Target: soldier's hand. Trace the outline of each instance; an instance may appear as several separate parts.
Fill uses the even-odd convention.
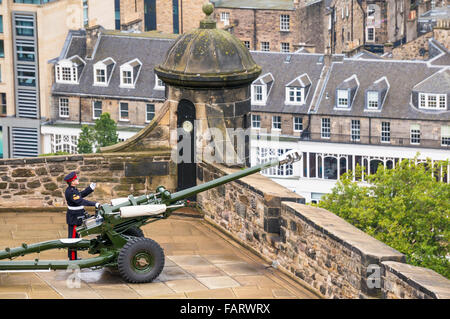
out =
[[[97,210],[100,206],[100,203],[97,202],[95,205],[95,206]]]
[[[91,183],[90,186],[91,189],[94,190],[96,186],[96,183]]]

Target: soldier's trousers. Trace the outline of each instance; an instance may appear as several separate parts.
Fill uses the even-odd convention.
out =
[[[79,234],[76,231],[76,225],[68,225],[68,238],[79,238]],[[68,254],[69,260],[76,260],[77,258],[77,250],[75,249],[68,249]]]

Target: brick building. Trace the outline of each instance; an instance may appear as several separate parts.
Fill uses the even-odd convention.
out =
[[[54,64],[54,80],[51,97],[51,109],[49,120],[41,126],[41,133],[43,137],[43,153],[62,151],[77,153],[77,140],[83,124],[93,125],[95,121],[103,113],[108,112],[117,124],[118,128],[119,139],[124,140],[132,136],[150,122],[158,111],[164,100],[165,85],[157,77],[153,71],[154,66],[161,62],[166,52],[172,44],[174,36],[164,36],[159,33],[131,33],[107,31],[97,27],[86,30],[70,31],[67,37],[65,45],[59,57],[51,62]]]
[[[292,52],[303,47],[310,52],[325,52],[329,46],[331,53],[343,53],[351,55],[364,49],[378,53],[384,53],[386,45],[388,50],[417,38],[417,19],[418,13],[424,11],[430,1],[419,2],[408,0],[293,0],[266,1],[250,0],[245,1],[229,0],[214,0],[215,9],[215,17],[218,22],[218,26],[229,30],[246,44],[249,49],[265,51]]]
[[[55,52],[59,52],[63,48],[68,30],[82,28],[91,24],[101,23],[107,27],[112,27],[114,20],[114,12],[109,0],[57,0],[53,1],[41,0],[2,0],[0,4],[0,157],[19,157],[36,156],[41,153],[40,125],[49,117],[51,88],[53,73],[49,60],[55,57]]]
[[[296,150],[304,154],[300,163],[278,169],[267,169],[263,174],[305,197],[307,201],[318,201],[323,194],[329,192],[342,174],[355,168],[356,164],[366,167],[365,174],[373,174],[379,165],[389,168],[405,158],[413,158],[419,152],[419,160],[430,158],[434,161],[444,161],[449,159],[450,138],[450,111],[449,107],[450,87],[449,51],[442,47],[429,61],[409,61],[387,60],[368,54],[359,54],[352,58],[347,58],[343,55],[326,56],[321,54],[253,52],[254,59],[262,68],[261,76],[252,84],[252,108],[251,123],[253,130],[251,142],[251,153],[252,165],[266,161],[289,150]],[[449,183],[450,166],[441,172],[438,177]]]
[[[202,7],[206,0],[115,0],[116,22],[115,30],[126,29],[129,24],[134,24],[140,20],[138,30],[145,31],[157,30],[166,33],[182,34],[198,27],[199,21],[203,18]]]

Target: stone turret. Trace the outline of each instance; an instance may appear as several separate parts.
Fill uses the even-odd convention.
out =
[[[197,161],[204,160],[206,146],[212,142],[215,146],[215,159],[231,166],[236,165],[244,165],[248,159],[248,142],[231,143],[236,138],[230,135],[230,130],[247,129],[249,125],[250,99],[250,84],[261,74],[261,69],[254,61],[246,47],[238,38],[226,31],[216,28],[216,23],[211,17],[214,8],[210,3],[203,5],[203,10],[206,16],[200,23],[199,28],[180,36],[169,50],[163,62],[155,68],[155,72],[166,85],[166,98],[171,104],[171,131],[183,127],[187,119],[195,125],[194,151]],[[180,140],[172,134],[170,143],[174,145]],[[244,143],[246,152],[236,152],[238,148],[242,148]],[[212,137],[207,132],[218,132],[222,133]]]

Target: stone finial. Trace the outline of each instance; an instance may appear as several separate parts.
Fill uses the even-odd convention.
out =
[[[200,29],[215,29],[216,27],[216,22],[211,16],[214,10],[214,5],[210,3],[205,3],[204,5],[203,3],[202,9],[206,16],[205,19],[201,20],[200,23]]]
[[[204,5],[203,3],[202,9],[205,14],[207,17],[207,18],[213,13],[214,9],[214,8],[213,4],[209,3],[205,3]]]

